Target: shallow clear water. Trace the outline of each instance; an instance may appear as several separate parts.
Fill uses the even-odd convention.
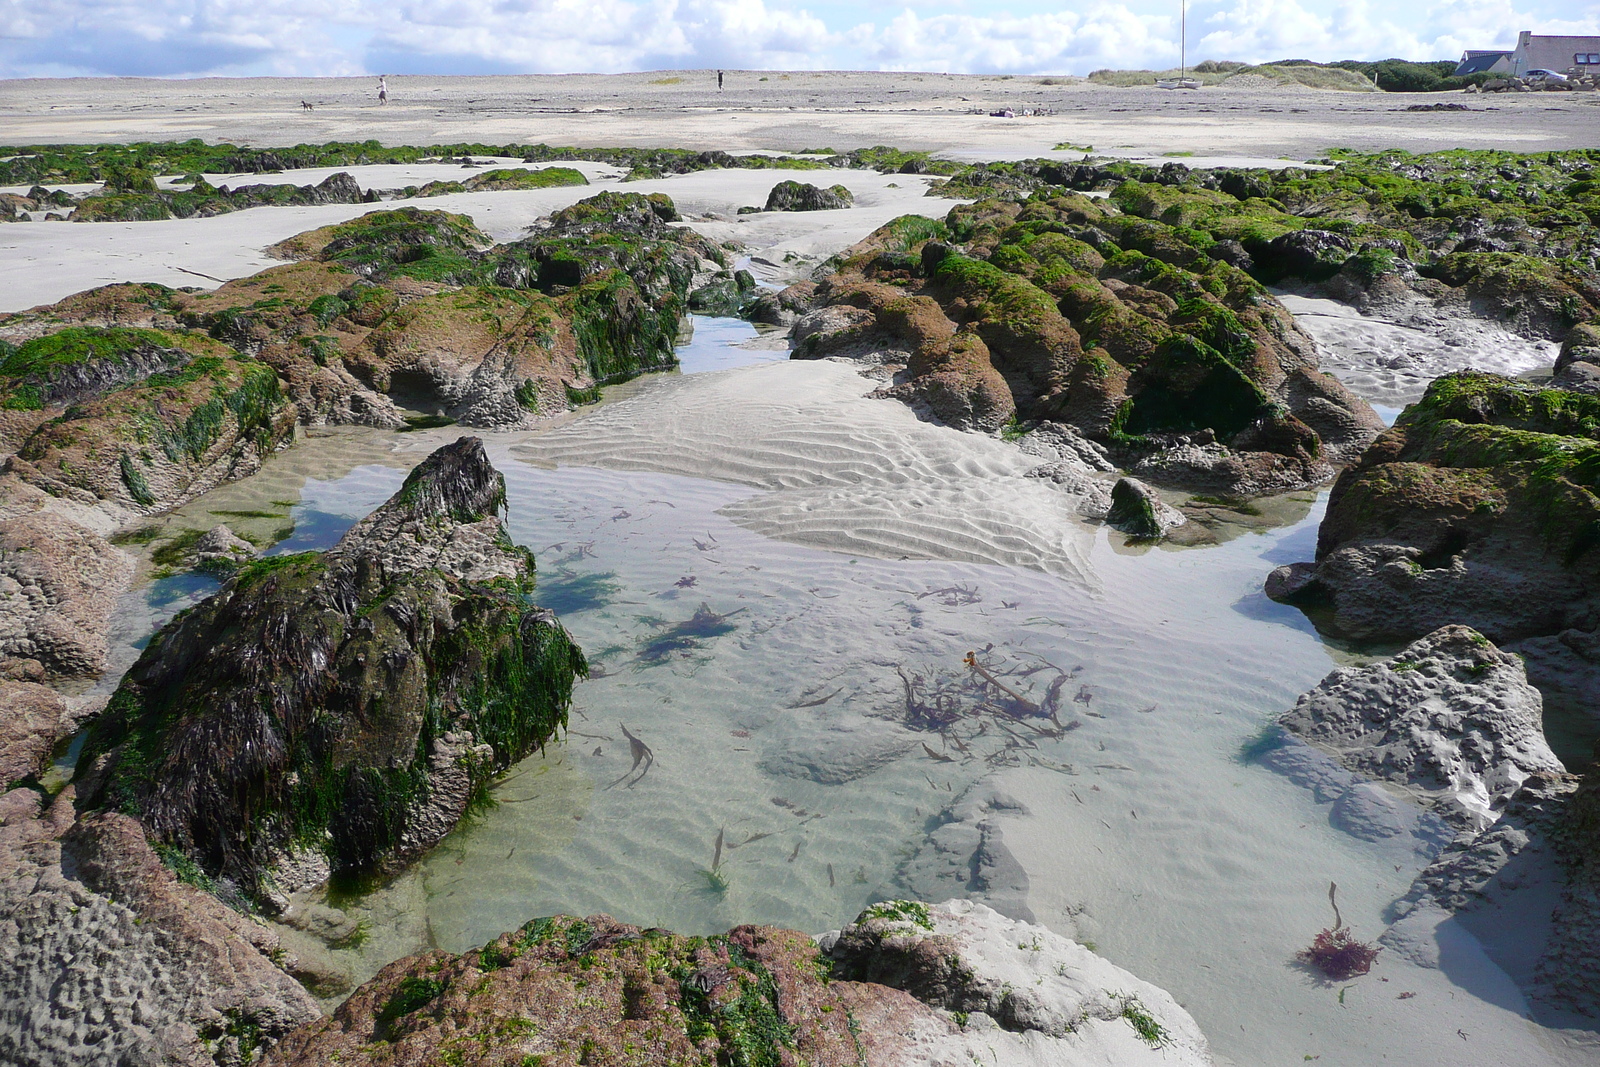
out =
[[[759,363],[788,360],[787,348],[767,349],[752,349],[739,346],[760,336],[759,331],[749,322],[736,318],[694,315],[690,317],[693,328],[691,341],[676,348],[680,373],[691,374],[730,369]]]

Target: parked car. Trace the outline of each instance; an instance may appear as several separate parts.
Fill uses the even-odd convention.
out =
[[[1524,80],[1541,80],[1555,82],[1566,82],[1568,79],[1566,75],[1547,69],[1534,69],[1528,71],[1524,76]]]

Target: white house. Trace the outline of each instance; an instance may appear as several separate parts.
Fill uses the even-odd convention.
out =
[[[1600,69],[1600,36],[1569,36],[1535,35],[1530,31],[1522,31],[1511,55],[1510,74],[1521,77],[1529,70],[1542,69],[1565,72],[1572,67]]]

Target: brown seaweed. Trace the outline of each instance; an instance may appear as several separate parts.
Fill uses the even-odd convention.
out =
[[[653,765],[653,752],[645,743],[629,731],[625,724],[620,724],[623,733],[629,741],[633,762],[630,770],[608,785],[607,790],[627,780],[627,788],[631,788],[645,777]]]

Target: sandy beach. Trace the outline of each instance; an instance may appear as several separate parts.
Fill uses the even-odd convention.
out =
[[[1059,142],[1093,146],[1101,154],[1134,157],[1173,155],[1309,158],[1333,148],[1433,150],[1462,147],[1529,151],[1589,147],[1600,115],[1600,94],[1546,93],[1490,96],[1213,88],[1180,95],[1152,88],[1120,89],[1080,80],[906,73],[731,71],[720,93],[712,70],[613,75],[390,78],[390,104],[379,107],[372,79],[72,79],[0,81],[0,144],[119,142],[192,138],[262,146],[373,139],[387,145],[461,142],[713,148],[732,151],[830,148],[841,151],[881,144],[970,160],[1045,156]],[[1048,116],[1000,120],[987,113],[1004,108],[1045,108]],[[1466,112],[1409,112],[1408,106],[1440,102],[1465,103]]]

